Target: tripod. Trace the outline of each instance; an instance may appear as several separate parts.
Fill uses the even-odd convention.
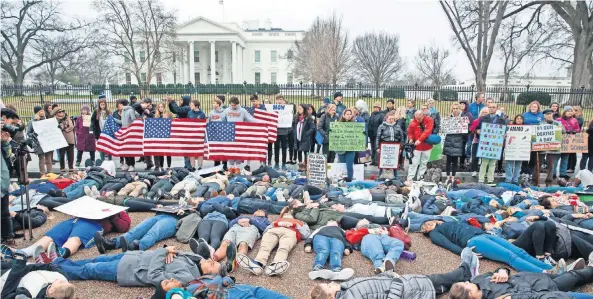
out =
[[[27,214],[29,233],[29,240],[33,239],[31,219],[31,211],[29,189],[29,184],[27,166],[27,154],[30,154],[26,149],[26,145],[24,146],[21,145],[16,151],[16,156],[19,162],[19,169],[18,173],[19,175],[18,179],[18,183],[21,189],[21,207],[24,207],[24,197],[26,198],[27,210]],[[25,217],[22,217],[23,239],[26,240],[25,225]],[[24,196],[22,191],[24,186]]]

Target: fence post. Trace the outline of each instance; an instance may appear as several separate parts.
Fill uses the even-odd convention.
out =
[[[414,90],[414,99],[416,102],[417,98],[417,92],[419,84],[416,82],[414,86],[415,87]]]
[[[44,99],[43,94],[42,85],[40,82],[39,86],[40,100],[40,101],[42,108],[44,104]]]
[[[247,82],[245,81],[243,81],[244,88],[243,93],[244,106],[246,107],[247,105],[246,97],[247,95],[247,91],[246,86]]]
[[[583,84],[581,87],[581,94],[579,104],[582,108],[583,105],[583,99],[585,86]]]
[[[304,101],[302,101],[303,97],[303,82],[301,81],[299,82],[300,88],[300,97],[299,101],[302,102]]]

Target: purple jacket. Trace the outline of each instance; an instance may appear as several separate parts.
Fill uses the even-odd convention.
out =
[[[565,119],[561,117],[557,119],[564,127],[566,131],[566,133],[570,134],[571,133],[579,133],[581,130],[577,120],[575,119],[577,118],[572,117],[568,119]]]
[[[75,127],[76,139],[76,149],[83,151],[95,151],[95,141],[94,134],[90,133],[90,127],[83,127],[83,121],[82,116],[79,116],[76,121]]]

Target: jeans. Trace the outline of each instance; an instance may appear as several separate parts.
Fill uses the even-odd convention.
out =
[[[342,260],[343,254],[345,247],[343,242],[335,238],[328,237],[316,234],[313,239],[313,249],[316,255],[315,256],[313,267],[319,266],[324,267],[329,256],[329,267],[331,270],[342,269]]]
[[[82,158],[84,151],[80,150],[77,150],[77,156],[76,161],[79,165],[81,163],[82,159]],[[90,156],[90,160],[92,161],[94,167],[95,159],[95,151],[93,150],[94,151],[89,151]]]
[[[139,249],[144,251],[150,248],[159,241],[173,237],[175,235],[176,229],[177,219],[171,215],[165,214],[160,214],[147,219],[146,219],[123,235],[124,238],[130,243],[134,241],[139,241]],[[117,248],[120,248],[120,237],[114,239]]]
[[[484,183],[487,177],[488,181],[486,182],[494,182],[494,176],[496,161],[498,160],[483,158],[481,158],[481,163],[479,171],[478,181],[482,183]]]
[[[255,211],[260,209],[266,211],[271,214],[279,215],[282,209],[288,205],[288,202],[279,202],[264,200],[255,199],[247,198],[241,198],[239,201],[237,211],[243,214],[253,214]]]
[[[559,176],[565,176],[567,171],[568,166],[568,162],[570,154],[561,154],[560,157],[560,172]],[[557,172],[557,167],[558,163],[554,163],[554,174],[558,173]]]
[[[341,154],[338,154],[338,159],[340,163],[346,163],[347,175],[348,181],[351,181],[353,178],[353,174],[354,170],[353,169],[355,154],[355,152],[345,152]]]
[[[69,259],[57,258],[53,263],[59,266],[68,280],[94,280],[113,281],[117,281],[117,269],[120,261],[124,254],[118,254],[116,255],[103,255],[90,259],[73,261]]]
[[[505,182],[510,183],[514,183],[518,182],[518,179],[520,175],[522,165],[522,161],[511,161],[507,160],[506,162],[505,171]]]
[[[533,272],[540,273],[546,270],[552,269],[552,266],[543,262],[528,254],[525,250],[513,245],[504,239],[493,235],[484,234],[472,238],[467,244],[468,247],[476,247],[475,252],[480,254],[489,259],[505,263],[509,265],[519,272]]]
[[[291,298],[284,295],[271,290],[266,289],[262,287],[249,285],[245,284],[235,284],[230,288],[228,289],[227,298],[242,299],[289,299]]]
[[[474,137],[473,134],[468,134],[468,137],[465,146],[465,156],[469,159],[472,155],[472,142]]]
[[[385,260],[390,260],[395,265],[404,249],[404,243],[398,239],[393,238],[386,235],[374,235],[370,234],[363,237],[361,244],[361,251],[363,255],[371,260],[375,269],[382,267]]]
[[[420,180],[423,176],[427,169],[427,164],[429,160],[430,156],[431,150],[422,151],[414,150],[413,154],[414,154],[411,165],[409,166],[407,180]]]
[[[280,158],[280,150],[282,150],[282,166],[286,165],[287,155],[287,147],[288,143],[289,135],[278,135],[276,141],[274,145],[274,158],[275,164],[279,164]]]
[[[84,191],[84,187],[86,186],[90,187],[95,186],[99,189],[99,185],[96,181],[92,180],[84,179],[84,180],[77,182],[74,183],[63,189],[63,193],[65,194],[67,198],[72,199],[76,199],[85,195]]]

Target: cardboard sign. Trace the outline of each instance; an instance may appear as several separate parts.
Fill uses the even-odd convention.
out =
[[[561,149],[562,139],[562,125],[558,123],[559,124],[547,124],[537,125],[534,133],[532,136],[532,151],[558,151]]]
[[[327,163],[327,177],[332,181],[341,179],[347,177],[346,163]],[[354,172],[353,173],[353,180],[364,180],[364,164],[354,164],[353,167]]]
[[[90,127],[91,121],[91,115],[82,115],[83,127]]]
[[[564,134],[562,139],[561,152],[564,153],[588,153],[589,149],[588,148],[588,133],[578,133],[576,134]]]
[[[278,114],[278,128],[288,128],[292,127],[293,115],[294,106],[292,105],[276,104],[265,104],[266,110],[269,111],[276,111]]]
[[[400,143],[381,142],[379,146],[380,151],[379,156],[379,162],[378,168],[385,169],[397,169],[399,165],[400,150],[401,146]]]
[[[119,213],[128,209],[128,207],[124,207],[111,204],[100,201],[88,196],[84,196],[70,202],[59,206],[54,209],[65,214],[80,218],[94,220],[99,220],[104,219]]]
[[[318,187],[322,188],[326,186],[327,180],[327,169],[326,156],[322,154],[309,154],[307,158],[308,159],[307,168],[307,176],[309,183]]]
[[[198,175],[211,174],[209,173],[219,172],[223,170],[223,165],[213,166],[215,167],[206,168],[202,169],[197,172]]]
[[[468,117],[446,117],[441,119],[441,127],[440,132],[443,134],[463,134],[468,133],[469,120]]]
[[[509,125],[506,134],[504,153],[505,160],[512,161],[530,161],[530,154],[531,152],[527,149],[531,149],[531,137],[533,133],[534,127],[527,125]]]
[[[176,204],[178,205],[172,205],[154,208],[150,209],[154,211],[161,212],[175,214],[180,210],[184,210],[185,211],[193,208],[193,209],[197,208],[194,206],[186,205],[182,205]]]
[[[52,118],[44,120],[34,121],[33,120],[32,125],[34,130],[37,135],[37,138],[44,153],[63,148],[68,146],[68,144],[64,137],[62,132],[60,129],[56,118]]]
[[[500,160],[502,155],[502,151],[504,143],[504,137],[506,130],[506,125],[485,123],[482,124],[480,131],[480,137],[478,145],[478,150],[476,156],[479,158],[485,158],[489,159]]]
[[[330,122],[329,143],[329,150],[337,152],[356,151],[354,152],[365,151],[367,147],[367,139],[365,131],[365,123],[353,122]]]

